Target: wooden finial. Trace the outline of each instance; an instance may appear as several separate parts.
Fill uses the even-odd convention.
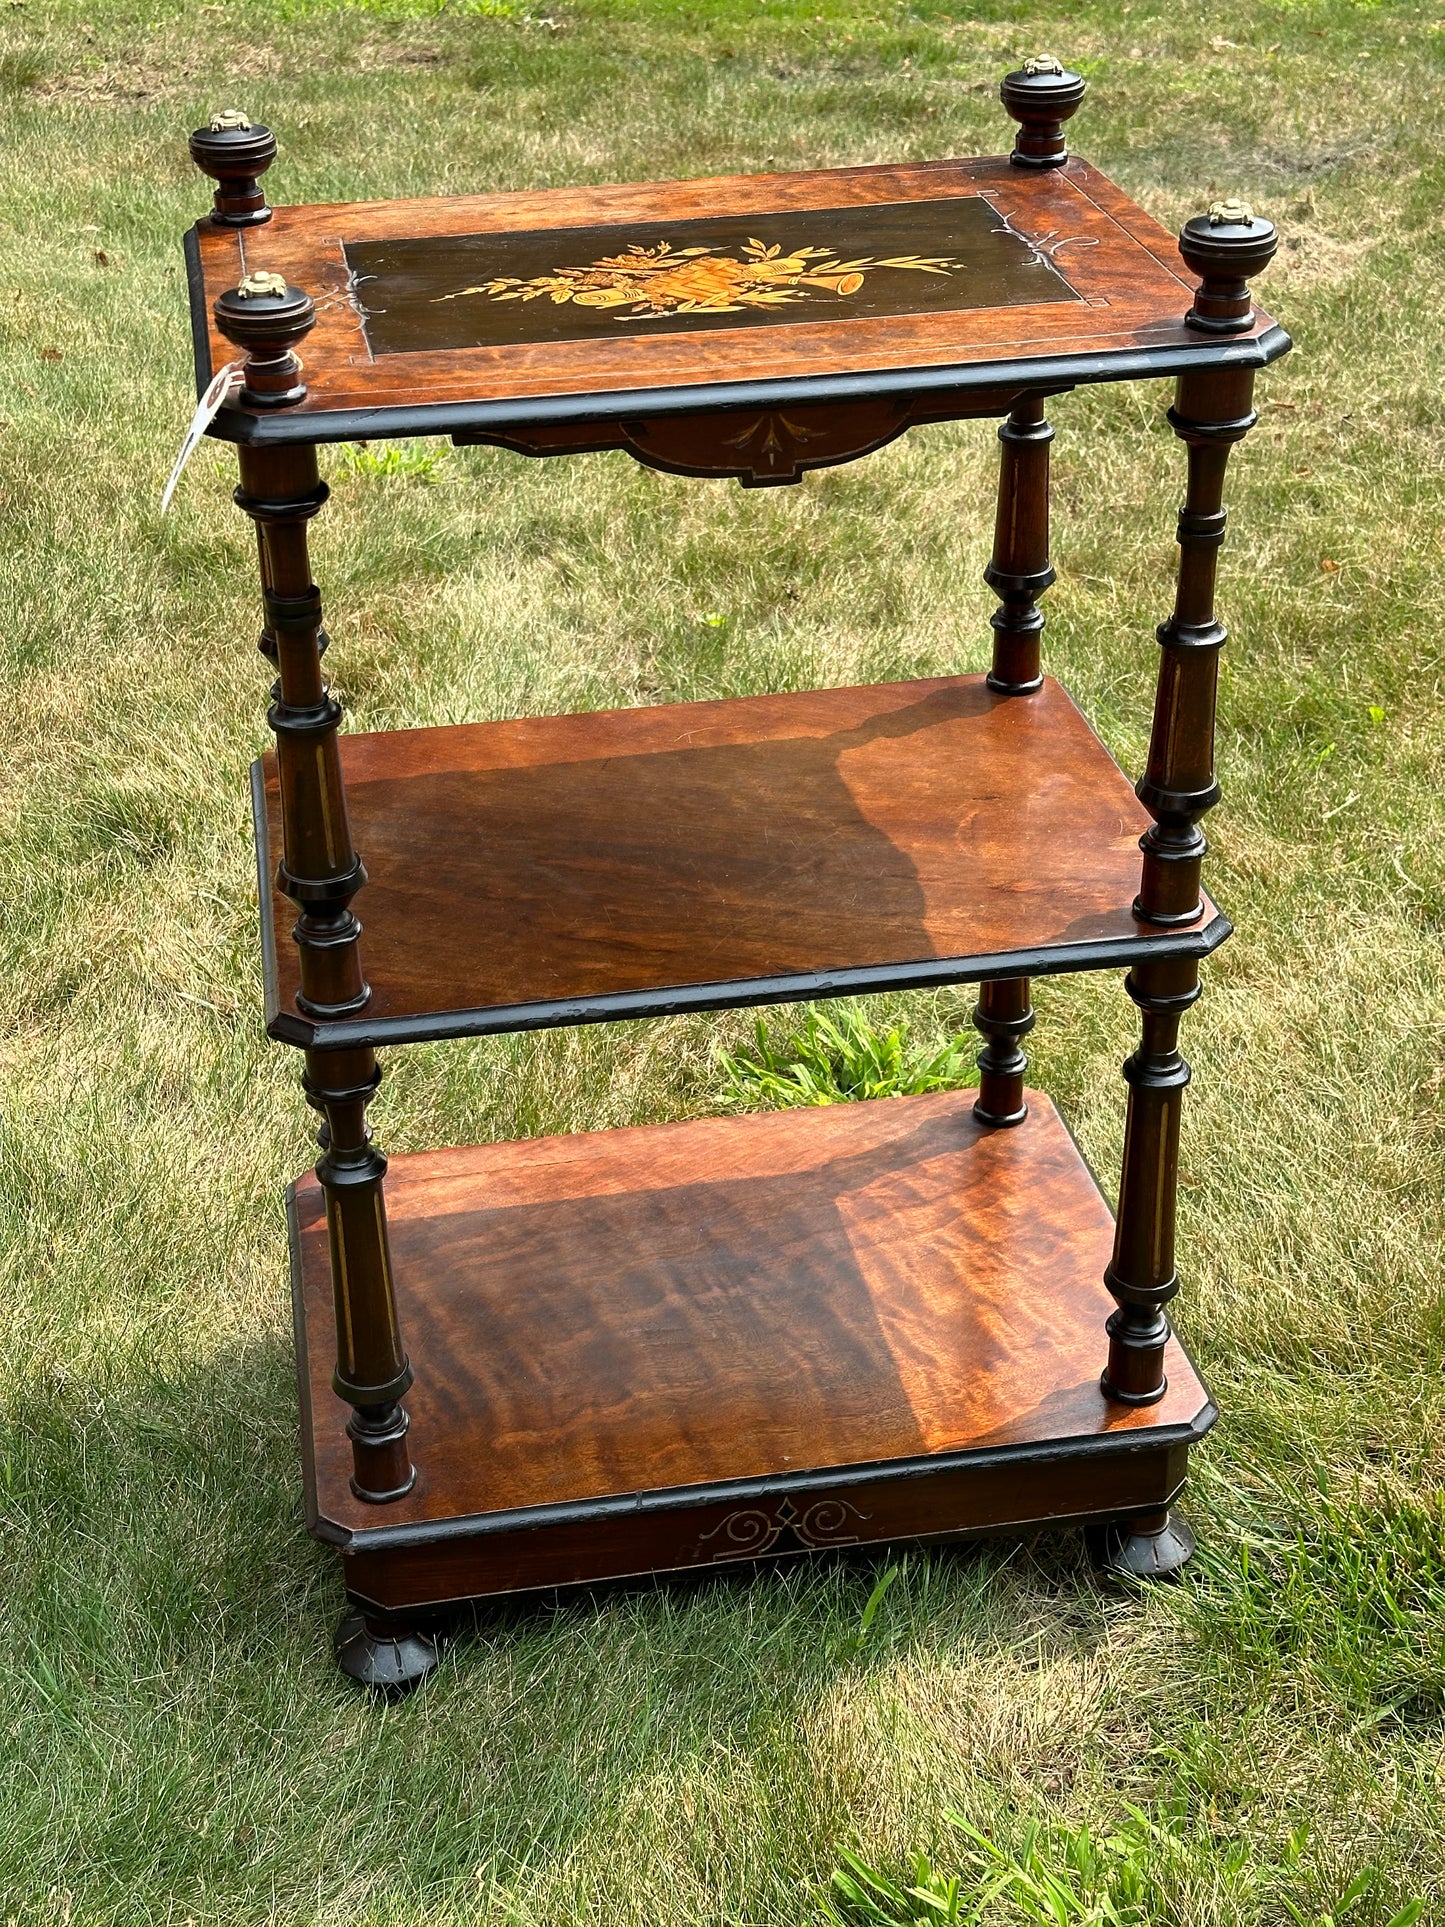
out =
[[[1277,250],[1278,236],[1274,226],[1241,200],[1229,199],[1213,202],[1206,214],[1191,218],[1180,232],[1178,246],[1185,263],[1202,281],[1185,321],[1189,327],[1212,334],[1245,333],[1255,322],[1247,280],[1264,269]]]
[[[1010,158],[1016,167],[1051,168],[1063,165],[1069,158],[1062,124],[1075,113],[1085,95],[1086,83],[1080,76],[1066,69],[1053,55],[1041,54],[1027,59],[1020,68],[1004,76],[999,95],[1008,114],[1021,125]]]
[[[214,114],[207,127],[194,131],[189,138],[189,154],[199,169],[216,181],[212,218],[216,223],[232,227],[248,227],[269,221],[273,212],[265,201],[259,179],[277,155],[277,142],[270,130],[233,109]]]
[[[316,306],[309,296],[276,273],[258,272],[247,275],[236,288],[223,293],[214,304],[213,315],[219,331],[248,354],[244,384],[239,399],[243,407],[272,408],[292,405],[304,399],[307,389],[300,380],[301,364],[292,351],[316,323]]]

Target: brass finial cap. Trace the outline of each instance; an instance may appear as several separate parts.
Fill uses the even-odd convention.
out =
[[[234,291],[236,297],[248,301],[265,297],[285,298],[288,291],[288,284],[283,274],[267,271],[259,271],[245,275]]]
[[[1049,168],[1064,165],[1069,158],[1062,125],[1075,113],[1086,93],[1086,83],[1051,54],[1041,53],[1027,58],[1019,68],[1003,77],[999,96],[1008,114],[1020,125],[1010,162],[1020,167]]]

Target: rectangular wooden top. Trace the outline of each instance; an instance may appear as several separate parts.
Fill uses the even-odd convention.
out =
[[[202,220],[187,238],[199,386],[234,352],[210,320],[212,302],[249,272],[277,271],[316,300],[319,321],[302,346],[306,400],[271,413],[226,408],[212,432],[237,441],[333,440],[904,395],[968,393],[983,388],[1130,379],[1204,365],[1263,365],[1288,347],[1287,337],[1262,313],[1249,333],[1221,341],[1183,326],[1193,292],[1172,236],[1082,160],[1035,172],[996,158],[637,185],[280,209],[262,226],[238,230]]]

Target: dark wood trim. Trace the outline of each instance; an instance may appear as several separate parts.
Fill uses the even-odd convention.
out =
[[[1231,921],[1221,912],[1203,929],[1181,936],[1161,936],[1138,942],[1069,946],[954,961],[926,960],[918,963],[713,985],[692,985],[604,997],[563,999],[488,1010],[443,1012],[430,1017],[340,1020],[321,1027],[291,1012],[268,1012],[267,1031],[276,1040],[304,1048],[342,1049],[366,1043],[376,1047],[665,1016],[981,982],[998,977],[1035,977],[1127,968],[1144,961],[1209,956],[1234,933]]]
[[[258,758],[250,765],[249,776],[253,829],[253,846],[259,907],[261,912],[261,949],[263,1004],[268,1031],[274,1038],[273,1022],[281,1007],[275,943],[267,934],[272,925],[275,904],[269,840],[260,830],[267,822],[264,769],[263,761]],[[317,1026],[307,1025],[309,1031]]]
[[[191,228],[183,237],[185,269],[189,300],[189,314],[193,351],[197,400],[203,395],[215,372],[212,362],[203,270],[197,228]]]
[[[564,999],[487,1010],[442,1012],[430,1017],[341,1020],[321,1027],[289,1012],[268,1013],[267,1032],[273,1039],[303,1048],[341,1049],[366,1044],[378,1047],[665,1016],[981,982],[1000,977],[1039,977],[1128,968],[1137,963],[1168,958],[1209,956],[1232,935],[1234,926],[1221,911],[1202,929],[1181,937],[1159,936],[1146,941],[1011,952],[985,958],[925,962],[716,985],[693,985],[605,997]]]
[[[284,1201],[287,1229],[294,1358],[299,1361],[306,1356],[307,1349],[299,1225],[296,1202],[297,1185],[293,1182],[285,1188]],[[307,1444],[313,1433],[314,1424],[310,1378],[298,1368],[296,1375],[299,1425],[298,1442],[302,1472],[304,1515],[308,1531],[314,1533],[319,1516],[319,1507],[315,1463]]]
[[[457,446],[494,445],[534,458],[573,453],[624,450],[641,464],[668,473],[701,478],[732,478],[749,487],[792,484],[812,470],[844,464],[884,447],[911,428],[943,420],[985,418],[1006,413],[1021,404],[1017,392],[985,388],[967,398],[916,396],[835,406],[800,405],[786,409],[715,411],[569,426],[553,425],[493,432],[459,431],[452,437]],[[1025,409],[1042,407],[1042,397],[1032,396],[1021,403]]]
[[[209,431],[216,438],[253,446],[447,435],[466,430],[593,422],[720,410],[760,410],[814,403],[841,403],[891,396],[957,394],[961,399],[976,389],[1006,387],[1055,393],[1075,386],[1173,376],[1207,368],[1263,368],[1290,351],[1291,337],[1275,325],[1256,337],[1086,355],[1043,356],[1021,360],[770,381],[698,384],[691,387],[513,400],[256,415],[223,408]]]

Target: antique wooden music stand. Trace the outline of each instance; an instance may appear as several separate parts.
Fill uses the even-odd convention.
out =
[[[241,349],[245,382],[211,429],[239,446],[239,505],[257,525],[276,748],[253,772],[269,1033],[303,1050],[305,1097],[322,1116],[320,1163],[288,1193],[308,1526],[339,1549],[353,1611],[337,1635],[341,1667],[369,1685],[401,1689],[434,1667],[448,1609],[477,1597],[815,1549],[1069,1521],[1101,1526],[1103,1557],[1136,1575],[1176,1571],[1192,1544],[1170,1509],[1215,1407],[1170,1327],[1178,1128],[1188,1069],[1176,1042],[1205,958],[1231,928],[1200,888],[1220,646],[1213,590],[1228,449],[1250,429],[1253,375],[1290,347],[1246,287],[1276,249],[1275,229],[1240,202],[1218,202],[1174,239],[1064,144],[1085,83],[1044,57],[1002,81],[1017,140],[1008,157],[681,183],[270,210],[260,184],[276,140],[231,112],[190,140],[216,201],[186,240],[199,382]],[[1001,417],[993,665],[987,675],[370,735],[339,735],[307,528],[326,501],[317,444],[429,433],[541,455],[618,448],[661,470],[769,486],[877,449],[916,423]],[[383,1045],[976,980],[979,1090],[384,1158],[366,1130]],[[1152,742],[1135,791],[1039,659],[1049,566],[1047,399],[1078,384],[1176,376],[1170,423],[1189,451],[1175,611],[1164,623]],[[1053,1104],[1023,1087],[1031,976],[1122,967],[1139,1011],[1117,1225]]]

